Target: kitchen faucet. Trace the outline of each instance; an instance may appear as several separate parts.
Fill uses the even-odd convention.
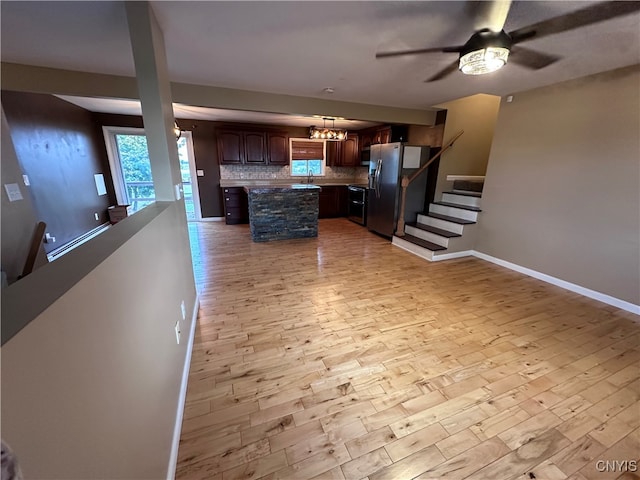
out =
[[[313,183],[313,172],[309,170],[307,180],[307,184],[309,184]]]

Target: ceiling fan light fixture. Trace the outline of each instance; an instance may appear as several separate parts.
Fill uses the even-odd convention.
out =
[[[469,75],[480,75],[496,71],[506,65],[509,53],[509,49],[502,47],[487,47],[485,48],[472,51],[460,56],[459,63],[459,70],[463,73]]]

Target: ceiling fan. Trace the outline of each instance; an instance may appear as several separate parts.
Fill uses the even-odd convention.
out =
[[[497,70],[506,64],[508,59],[520,65],[533,70],[541,69],[559,60],[562,57],[525,48],[517,45],[526,41],[540,38],[578,28],[628,14],[640,10],[640,1],[610,1],[593,4],[578,10],[508,32],[504,28],[511,4],[511,0],[495,0],[493,1],[475,1],[467,2],[467,10],[474,14],[478,28],[464,45],[414,49],[408,50],[376,53],[376,58],[380,58],[429,53],[459,53],[458,59],[425,81],[432,82],[444,78],[459,69],[465,74],[477,75],[491,72]]]

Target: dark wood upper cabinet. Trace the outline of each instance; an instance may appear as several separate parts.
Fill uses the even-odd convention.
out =
[[[358,134],[349,133],[347,137],[344,141],[326,141],[327,166],[360,166],[360,154],[358,138]]]
[[[244,163],[244,136],[242,132],[224,130],[218,132],[217,138],[218,144],[219,164],[240,164]]]
[[[289,165],[289,138],[286,133],[272,132],[267,132],[267,163],[270,165]]]
[[[388,127],[378,131],[380,141],[376,143],[379,143],[384,144],[392,142],[391,141],[391,129],[392,128]]]
[[[217,138],[220,164],[272,165],[288,165],[290,160],[289,134],[285,131],[280,131],[256,128],[257,129],[237,129],[225,128],[218,131]]]
[[[267,157],[266,138],[266,133],[259,131],[249,131],[225,129],[218,131],[217,137],[219,160],[219,164],[242,164],[265,165]]]
[[[266,164],[266,136],[264,132],[244,132],[245,152],[245,164],[255,164],[262,165]]]
[[[340,166],[340,160],[341,146],[342,142],[330,141],[326,141],[325,145],[326,153],[326,164],[329,166]]]
[[[342,142],[340,155],[341,159],[341,166],[360,166],[360,158],[359,139],[357,134],[348,134],[346,139]]]
[[[372,145],[373,137],[373,132],[367,131],[361,131],[363,132],[359,132],[359,136],[360,150],[365,149],[371,146]]]

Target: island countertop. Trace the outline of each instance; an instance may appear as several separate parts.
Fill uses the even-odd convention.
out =
[[[286,178],[264,179],[220,179],[220,186],[223,188],[253,186],[283,186],[297,184],[306,185],[306,177],[298,178]],[[367,184],[368,178],[344,177],[346,178],[327,178],[315,176],[312,185],[316,185],[321,187],[328,186],[345,186],[359,184]]]
[[[277,184],[275,185],[246,185],[242,188],[248,193],[280,193],[294,190],[295,191],[320,191],[321,187],[317,185],[309,184]]]

